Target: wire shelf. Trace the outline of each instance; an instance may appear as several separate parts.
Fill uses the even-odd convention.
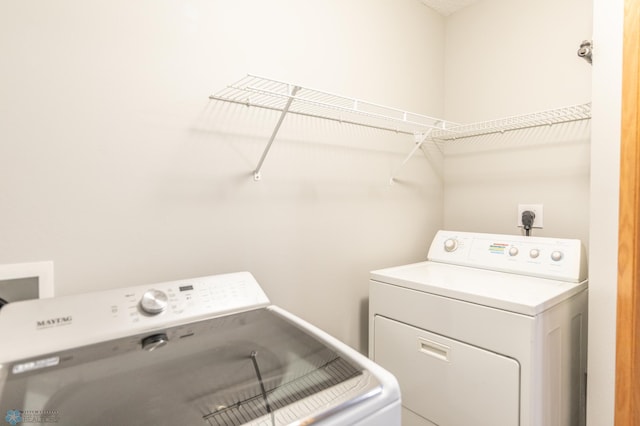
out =
[[[276,80],[251,75],[247,76],[208,97],[211,99],[281,112],[280,117],[253,174],[256,181],[261,179],[260,171],[273,142],[286,115],[293,114],[329,120],[404,134],[413,135],[416,145],[400,165],[401,168],[426,142],[436,145],[449,141],[544,126],[588,120],[591,118],[591,103],[569,106],[550,110],[469,124],[462,124],[334,94]],[[391,182],[395,180],[396,170],[391,177]],[[422,151],[429,157],[428,152]]]
[[[293,84],[251,75],[249,75],[209,97],[212,99],[278,111],[336,121],[351,124],[408,134],[424,133],[429,130],[445,130],[459,124],[428,116],[414,113],[353,98],[346,97]]]
[[[533,113],[508,117],[500,119],[480,122],[452,127],[446,130],[434,130],[431,135],[431,138],[436,141],[447,141],[512,131],[544,126],[550,126],[565,123],[587,120],[591,118],[591,103],[586,103]]]

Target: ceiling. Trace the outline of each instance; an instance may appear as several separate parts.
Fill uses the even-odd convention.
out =
[[[420,0],[423,4],[435,10],[442,15],[447,16],[461,9],[478,1],[479,0]]]

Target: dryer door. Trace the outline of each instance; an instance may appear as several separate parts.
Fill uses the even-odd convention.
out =
[[[426,419],[440,426],[517,426],[519,422],[519,363],[513,359],[380,316],[374,318],[374,360],[395,375],[400,385],[403,406]]]

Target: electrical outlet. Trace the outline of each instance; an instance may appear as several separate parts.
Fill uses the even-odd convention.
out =
[[[530,211],[534,212],[535,216],[532,228],[543,228],[543,204],[518,204],[517,227],[523,227],[522,218],[522,214],[526,211]]]

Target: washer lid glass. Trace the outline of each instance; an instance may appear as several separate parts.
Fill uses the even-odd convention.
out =
[[[0,412],[27,421],[82,425],[124,424],[131,425],[234,425],[247,424],[282,425],[305,419],[307,425],[381,393],[380,383],[366,370],[347,359],[268,307],[250,311],[174,327],[18,361],[0,366]]]

